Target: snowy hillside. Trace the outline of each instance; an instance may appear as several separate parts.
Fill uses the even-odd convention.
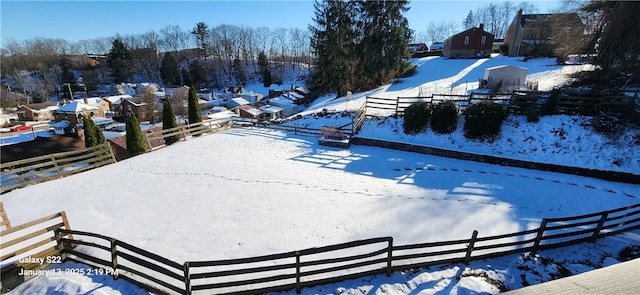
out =
[[[397,245],[468,238],[474,229],[482,236],[509,233],[538,227],[542,218],[585,214],[639,203],[640,186],[569,175],[470,162],[365,146],[351,146],[348,150],[319,146],[316,138],[259,129],[237,128],[216,134],[204,136],[84,173],[15,190],[1,197],[12,224],[17,225],[54,212],[66,211],[72,228],[107,235],[179,262],[235,258],[270,254],[382,236],[393,236]],[[488,146],[471,142],[455,134],[439,137],[428,133],[411,137],[395,131],[401,122],[390,120],[368,120],[360,135],[370,137],[432,145],[481,153],[519,157],[588,167],[609,168],[638,173],[636,136],[632,133],[617,143],[610,143],[578,127],[586,118],[559,116],[541,119],[538,127],[512,117],[503,129],[503,138]],[[541,258],[514,255],[496,260],[474,262],[467,271],[459,264],[395,274],[391,278],[373,277],[305,290],[306,294],[344,293],[349,294],[404,294],[444,292],[448,294],[497,293],[500,288],[476,276],[461,276],[477,270],[504,283],[509,289],[550,279],[557,269],[542,263]],[[366,95],[393,97],[416,95],[421,91],[451,89],[455,92],[473,88],[484,67],[522,61],[503,57],[486,60],[445,60],[437,58],[419,59],[418,75],[369,92],[354,94],[352,101],[323,97],[305,113],[312,114],[325,108],[331,111],[354,110],[360,107]],[[617,253],[626,246],[640,245],[640,233],[636,232],[601,240],[591,246],[579,246],[540,253],[570,265],[570,272],[575,273],[618,262]],[[46,294],[55,290],[98,290],[110,294],[142,292],[106,278],[50,278],[40,277],[24,284],[12,294]],[[567,80],[563,72],[584,69],[589,66],[553,66],[546,60],[529,61],[531,77],[539,77],[541,86],[551,79],[557,84]],[[350,121],[350,116],[337,113],[326,117],[309,116],[296,122],[301,125],[331,125]],[[564,122],[565,139],[552,137]],[[576,261],[590,261],[593,265],[587,266]],[[619,159],[620,166],[613,164],[612,159]]]

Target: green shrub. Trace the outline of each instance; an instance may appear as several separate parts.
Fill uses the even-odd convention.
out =
[[[438,104],[432,106],[432,112],[431,116],[430,121],[431,128],[434,132],[444,134],[453,132],[456,129],[458,120],[459,107],[454,101],[446,100]]]
[[[416,134],[425,130],[429,121],[430,113],[430,107],[428,103],[424,101],[416,101],[404,110],[404,120],[403,125],[404,133],[409,134]]]
[[[136,116],[130,112],[126,120],[126,146],[128,154],[134,156],[146,152],[147,148],[147,143]]]
[[[499,134],[503,122],[506,118],[506,113],[500,105],[490,101],[482,101],[477,103],[472,104],[467,107],[464,113],[465,118],[464,127],[465,136],[469,138],[479,138],[481,139],[495,136]]]
[[[174,111],[171,105],[170,101],[166,100],[163,104],[163,121],[162,119],[163,126],[162,130],[172,129],[178,126]],[[166,145],[170,145],[178,141],[180,137],[177,133],[176,135],[167,136],[164,140]]]

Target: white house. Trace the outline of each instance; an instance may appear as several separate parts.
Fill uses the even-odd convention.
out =
[[[483,79],[486,84],[485,88],[492,89],[495,87],[500,87],[499,91],[505,91],[516,90],[525,87],[528,70],[527,68],[520,67],[509,65],[503,65],[485,69],[485,71]]]

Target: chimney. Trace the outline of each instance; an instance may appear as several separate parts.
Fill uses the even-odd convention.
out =
[[[484,29],[484,24],[482,23],[479,24],[479,28],[482,32]]]

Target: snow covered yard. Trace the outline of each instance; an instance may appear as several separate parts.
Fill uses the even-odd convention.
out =
[[[474,229],[484,236],[514,232],[538,227],[542,218],[570,216],[600,211],[638,203],[640,186],[568,175],[454,160],[366,146],[352,146],[347,150],[318,146],[316,138],[259,129],[240,128],[184,142],[82,174],[17,190],[2,196],[12,224],[19,224],[50,213],[66,210],[73,229],[91,231],[119,239],[176,261],[238,258],[283,252],[381,236],[393,236],[396,245],[468,238]],[[640,233],[634,232],[601,240],[596,243],[540,252],[538,258],[522,254],[464,265],[450,265],[357,280],[304,290],[305,294],[368,294],[495,293],[500,291],[500,280],[509,290],[551,279],[560,271],[555,262],[577,273],[620,261],[616,255],[623,247],[640,245]],[[615,140],[597,135],[582,126],[589,118],[563,116],[542,117],[540,123],[533,125],[518,117],[512,117],[503,125],[502,136],[491,144],[482,144],[464,139],[459,121],[458,131],[450,135],[437,135],[430,131],[416,136],[403,135],[402,122],[391,118],[367,121],[359,136],[429,145],[437,147],[574,166],[638,173],[638,133],[630,132]],[[298,125],[318,128],[323,125],[339,126],[350,122],[350,117],[338,113],[358,109],[368,94],[383,97],[411,96],[433,92],[462,93],[474,87],[486,67],[507,64],[529,67],[530,79],[540,79],[540,88],[568,81],[566,73],[586,69],[590,66],[554,66],[549,58],[524,62],[511,58],[498,58],[483,60],[449,60],[430,58],[416,60],[418,74],[372,91],[354,94],[352,100],[326,97],[310,107],[306,114],[312,114],[325,108],[339,114],[296,121]],[[54,285],[63,290],[77,286],[111,294],[141,292],[104,278],[66,278],[66,282],[47,282],[48,278],[40,277],[20,286],[25,292],[46,294]]]

